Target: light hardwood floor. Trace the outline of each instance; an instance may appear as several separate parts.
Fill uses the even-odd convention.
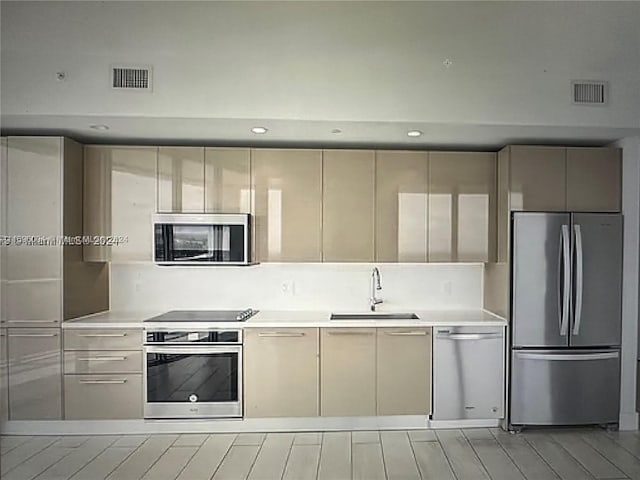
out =
[[[463,430],[441,430],[303,433],[144,435],[112,436],[1,436],[0,477],[4,480],[67,480],[233,480],[238,479],[263,480],[340,480],[345,479],[380,480],[449,480],[521,480],[640,479],[640,432],[606,432],[594,429],[526,431],[515,436],[497,429],[467,429]]]

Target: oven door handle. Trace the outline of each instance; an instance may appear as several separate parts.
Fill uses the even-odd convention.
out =
[[[183,354],[211,354],[232,353],[236,353],[240,354],[242,351],[242,346],[240,345],[235,346],[231,345],[217,346],[209,345],[197,347],[187,346],[161,346],[157,345],[149,346],[148,345],[144,347],[145,353],[176,354],[176,355]]]

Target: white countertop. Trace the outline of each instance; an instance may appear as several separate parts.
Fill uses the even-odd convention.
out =
[[[378,311],[377,314],[409,312],[414,313],[420,318],[415,320],[330,320],[331,311],[261,311],[245,322],[217,322],[209,325],[217,327],[267,328],[340,327],[367,327],[371,328],[380,327],[423,327],[443,325],[468,326],[506,326],[506,319],[481,309],[469,310],[406,310],[402,309],[391,312]],[[143,322],[166,311],[110,311],[76,318],[63,323],[63,328],[142,328],[149,325]],[[181,323],[180,327],[186,328],[203,327],[203,323]],[[336,313],[368,313],[366,312],[345,312],[341,311]],[[170,326],[169,323],[155,325]]]

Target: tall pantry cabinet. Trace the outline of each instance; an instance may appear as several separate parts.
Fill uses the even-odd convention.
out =
[[[0,324],[3,335],[1,344],[6,344],[8,384],[8,420],[58,419],[62,417],[61,394],[62,385],[61,358],[61,324],[63,320],[108,309],[108,271],[105,263],[83,263],[82,245],[69,245],[64,239],[82,235],[83,227],[82,213],[83,161],[82,146],[71,140],[60,137],[8,137],[2,171],[3,232],[10,241],[2,250],[2,312]]]

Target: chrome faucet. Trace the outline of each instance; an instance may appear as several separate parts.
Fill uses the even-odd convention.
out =
[[[383,300],[376,297],[376,290],[382,290],[380,277],[380,273],[377,267],[374,267],[372,271],[371,278],[371,288],[370,307],[371,311],[375,311],[376,305],[383,303]]]

